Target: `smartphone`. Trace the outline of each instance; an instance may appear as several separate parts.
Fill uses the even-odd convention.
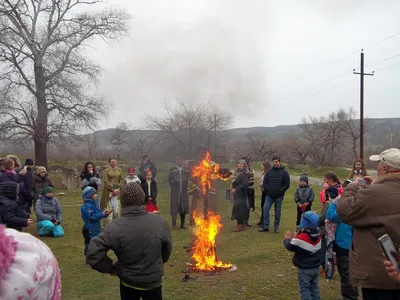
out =
[[[366,186],[367,185],[367,181],[364,179],[359,179],[358,181],[358,185],[361,186]]]
[[[397,272],[400,272],[400,265],[399,267],[400,258],[398,253],[389,235],[385,234],[378,239],[378,240],[383,250],[388,261],[390,261],[394,267],[395,267]]]

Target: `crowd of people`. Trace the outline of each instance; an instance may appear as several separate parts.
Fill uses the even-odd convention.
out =
[[[341,283],[341,299],[356,300],[361,292],[363,299],[400,299],[400,262],[398,253],[392,253],[394,257],[384,257],[378,239],[385,234],[389,235],[396,249],[400,247],[400,235],[397,230],[400,224],[400,207],[397,203],[400,195],[400,149],[388,149],[379,155],[371,156],[371,160],[377,161],[378,178],[374,179],[368,175],[362,160],[356,160],[348,177],[342,182],[334,172],[328,171],[323,175],[324,185],[319,197],[322,207],[315,207],[316,194],[310,185],[307,174],[301,174],[293,201],[297,211],[294,232],[285,232],[283,241],[285,249],[294,252],[293,263],[298,269],[298,280],[301,300],[320,299],[319,277],[331,279],[337,267]],[[173,251],[170,227],[160,215],[157,205],[158,188],[156,179],[157,169],[149,157],[144,156],[137,175],[134,167],[128,167],[126,176],[114,158],[109,158],[109,166],[100,175],[93,162],[85,163],[81,174],[83,203],[81,213],[84,224],[82,230],[86,262],[97,271],[119,277],[121,299],[162,299],[162,281],[164,266]],[[46,254],[50,275],[41,281],[32,283],[35,291],[31,293],[38,299],[60,299],[61,284],[57,262],[47,246],[22,230],[35,224],[30,209],[34,208],[39,236],[63,237],[64,233],[62,226],[63,218],[61,203],[54,197],[54,188],[45,167],[35,167],[32,159],[27,159],[22,167],[17,157],[10,155],[0,160],[0,225],[0,280],[0,299],[29,298],[24,291],[14,290],[9,285],[13,278],[22,272],[26,275],[36,270],[24,270],[18,259],[35,259],[38,250]],[[206,149],[202,148],[198,152],[198,161],[190,162],[178,157],[169,172],[167,181],[170,187],[170,211],[173,229],[177,227],[176,218],[180,217],[180,228],[186,228],[186,216],[190,215],[192,224],[194,212],[216,211],[216,181],[204,192],[200,183],[191,174],[192,163],[197,164],[204,156]],[[278,157],[273,157],[272,162],[263,162],[263,173],[258,181],[261,192],[261,216],[258,224],[260,233],[270,232],[270,209],[274,206],[274,216],[273,233],[279,233],[282,205],[286,192],[290,187],[290,176]],[[226,196],[233,203],[231,219],[237,221],[233,232],[241,232],[252,227],[249,223],[250,210],[255,208],[255,174],[250,157],[243,157],[238,162],[235,170],[220,169],[229,180]],[[25,245],[29,242],[38,244],[37,249],[30,254]],[[111,248],[119,259],[114,262],[107,254]]]

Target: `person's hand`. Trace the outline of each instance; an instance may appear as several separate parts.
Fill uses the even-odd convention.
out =
[[[28,219],[27,222],[27,227],[29,227],[33,225],[34,223],[35,222],[31,219]]]
[[[27,170],[26,166],[19,172],[19,176],[20,175],[24,176],[27,172]]]
[[[234,189],[232,189],[232,193],[235,193],[237,191]]]
[[[400,274],[392,264],[390,261],[385,260],[384,262],[385,268],[390,278],[392,278],[392,279],[400,282]]]
[[[54,225],[58,225],[59,223],[59,222],[56,218],[53,222]]]
[[[298,203],[297,206],[300,207],[301,207],[301,203]]]
[[[374,180],[371,176],[364,176],[363,179],[367,181],[367,186],[372,184]]]
[[[91,171],[90,169],[89,174],[93,174],[94,173],[92,169]]]
[[[114,189],[113,194],[113,196],[117,196],[119,194],[119,190],[118,189]]]
[[[293,233],[291,231],[287,231],[285,232],[284,233],[284,239],[291,239],[293,237]]]
[[[153,200],[152,197],[148,197],[148,200],[151,200],[149,201]]]
[[[104,210],[103,213],[104,216],[108,217],[113,211],[112,208],[111,210],[107,211],[109,210]]]

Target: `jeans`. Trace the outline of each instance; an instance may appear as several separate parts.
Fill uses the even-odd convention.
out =
[[[362,288],[362,296],[363,300],[400,300],[400,290],[384,290],[376,289]]]
[[[303,269],[299,268],[298,271],[298,281],[299,283],[301,300],[320,300],[320,292],[318,284],[319,276],[319,268],[317,267],[318,268],[307,269]]]
[[[339,247],[335,244],[333,249],[336,253],[337,266],[340,277],[341,287],[341,294],[344,300],[358,300],[358,291],[357,287],[353,286],[350,281],[349,270],[349,251]]]
[[[121,283],[120,284],[120,290],[121,300],[141,300],[139,299],[146,300],[162,300],[162,285],[157,288],[150,290],[139,290],[132,288],[127,287]]]
[[[274,226],[274,230],[278,230],[279,228],[281,216],[281,211],[283,199],[283,195],[282,197],[271,198],[270,196],[266,196],[264,205],[263,210],[264,219],[263,228],[265,229],[269,229],[270,222],[269,213],[272,206],[274,203],[275,217]]]
[[[46,236],[63,237],[64,235],[64,231],[61,225],[54,225],[51,221],[47,220],[42,220],[44,221],[39,221],[37,227],[38,225],[39,235],[42,236]]]

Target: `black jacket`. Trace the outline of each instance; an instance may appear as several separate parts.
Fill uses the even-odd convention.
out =
[[[295,196],[295,200],[296,204],[302,204],[307,203],[312,204],[315,198],[315,195],[313,189],[308,185],[305,186],[299,185],[296,191]]]
[[[139,175],[141,176],[137,176],[142,180],[144,178],[145,178],[144,170],[147,169],[148,169],[152,172],[152,176],[154,180],[155,179],[157,174],[157,170],[156,166],[154,162],[150,160],[151,161],[146,162],[142,162],[139,167]]]
[[[147,204],[149,196],[150,197],[152,198],[152,203],[155,204],[157,203],[156,199],[158,194],[158,189],[157,182],[153,179],[152,178],[150,185],[150,196],[149,193],[148,188],[148,184],[146,180],[141,182],[141,186],[146,196],[145,200],[145,204]]]
[[[294,238],[290,239],[284,239],[284,245],[286,249],[290,251],[295,252],[293,259],[293,263],[297,268],[305,269],[316,268],[320,266],[323,260],[322,245],[321,237],[317,230],[305,230],[304,232],[297,234]]]
[[[280,166],[279,168],[272,168],[265,174],[263,184],[264,190],[267,196],[274,198],[279,197],[284,197],[285,193],[290,186],[290,177],[284,166]]]
[[[112,223],[108,224],[100,234],[92,239],[89,245],[86,258],[87,263],[94,269],[102,273],[111,273],[115,271],[122,282],[128,285],[141,289],[154,289],[161,285],[164,272],[164,265],[168,260],[172,251],[172,243],[170,230],[165,220],[159,214],[149,214],[145,209],[143,205],[139,207],[128,207],[122,209],[122,216],[114,220]],[[112,259],[108,257],[107,252],[112,249],[117,257],[118,261],[114,264]]]
[[[12,228],[21,231],[23,227],[27,227],[27,222],[29,218],[29,214],[21,208],[18,204],[16,200],[13,200],[3,196],[0,196],[0,210],[1,220],[8,228]]]

